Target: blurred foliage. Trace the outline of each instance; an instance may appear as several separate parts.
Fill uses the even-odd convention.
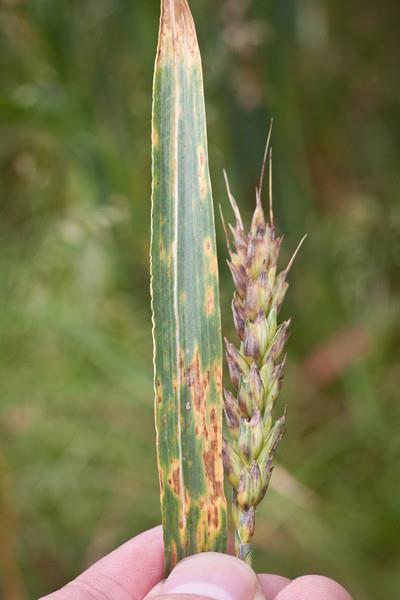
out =
[[[142,529],[160,521],[152,409],[152,351],[148,285],[151,84],[159,10],[157,0],[2,0],[0,7],[0,284],[0,434],[0,583],[6,600],[37,597],[63,584],[99,556]],[[279,454],[280,465],[258,519],[257,568],[293,576],[308,572],[324,573],[342,581],[358,600],[396,598],[400,584],[399,546],[400,518],[398,467],[400,456],[398,384],[400,376],[399,283],[400,247],[399,159],[400,89],[396,56],[400,56],[399,1],[317,0],[192,0],[204,62],[214,200],[229,214],[220,171],[226,166],[238,201],[250,215],[269,117],[274,116],[274,190],[276,219],[285,235],[284,253],[288,257],[305,230],[310,234],[293,271],[286,312],[294,317],[283,402],[288,404],[288,432]],[[233,336],[229,305],[232,290],[219,223],[223,329]]]

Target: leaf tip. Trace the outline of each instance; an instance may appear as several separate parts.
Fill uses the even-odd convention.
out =
[[[189,6],[186,0],[161,0],[161,13],[159,39],[157,58],[157,62],[163,62],[163,59],[167,57],[170,51],[174,53],[179,53],[181,57],[187,58],[194,55],[197,51],[197,40],[194,22],[190,10]]]

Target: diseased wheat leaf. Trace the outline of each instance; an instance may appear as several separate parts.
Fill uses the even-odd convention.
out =
[[[152,224],[151,258],[152,262],[152,301],[154,329],[157,449],[160,483],[165,554],[165,569],[167,574],[182,557],[198,552],[211,550],[224,551],[226,541],[226,506],[223,488],[223,471],[221,459],[222,430],[222,358],[218,276],[212,196],[209,172],[201,60],[193,21],[186,0],[163,0],[154,80],[152,136],[153,163]]]

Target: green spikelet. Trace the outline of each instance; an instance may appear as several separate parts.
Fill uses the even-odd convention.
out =
[[[278,273],[277,266],[282,239],[276,235],[272,210],[272,190],[270,185],[270,223],[266,222],[261,202],[261,193],[265,162],[268,152],[269,134],[261,178],[256,197],[256,206],[249,232],[245,232],[238,207],[226,180],[228,194],[236,219],[235,227],[231,227],[235,249],[231,250],[228,235],[227,240],[230,256],[229,265],[236,289],[233,299],[232,306],[235,328],[240,340],[239,349],[226,340],[226,354],[234,395],[226,389],[224,410],[227,435],[223,447],[223,458],[226,475],[233,489],[232,504],[232,514],[235,527],[235,547],[237,556],[252,565],[252,550],[251,541],[254,533],[256,508],[265,495],[272,472],[274,454],[284,431],[285,419],[284,415],[274,422],[272,414],[282,382],[284,362],[282,355],[287,338],[290,320],[279,324],[277,317],[288,287],[287,277],[293,258],[286,269]]]
[[[223,490],[222,443],[222,358],[218,276],[212,196],[209,172],[201,61],[193,22],[186,0],[162,0],[159,38],[154,77],[152,134],[153,167],[151,260],[152,264],[152,299],[156,398],[155,403],[157,446],[165,553],[165,572],[169,572],[177,561],[190,554],[211,550],[224,551],[226,542],[226,504]]]

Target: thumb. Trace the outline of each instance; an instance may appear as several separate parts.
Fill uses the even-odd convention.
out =
[[[228,555],[212,552],[195,555],[182,560],[173,570],[167,579],[149,593],[145,600],[258,600],[264,600],[264,596],[261,591],[257,577],[250,567],[241,560]]]

